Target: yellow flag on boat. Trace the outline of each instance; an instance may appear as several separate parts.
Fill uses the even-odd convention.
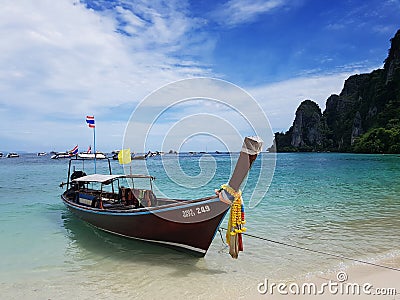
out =
[[[131,154],[130,149],[122,149],[124,150],[120,150],[118,154],[118,159],[120,164],[127,164],[131,162]]]

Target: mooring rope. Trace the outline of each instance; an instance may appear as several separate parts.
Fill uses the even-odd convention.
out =
[[[339,258],[370,265],[377,267],[388,269],[400,272],[400,268],[391,267],[391,266],[382,265],[370,262],[363,260],[353,258],[344,256],[345,255],[331,253],[323,251],[311,249],[306,247],[299,246],[279,241],[276,241],[262,237],[254,235],[247,233],[241,233],[244,235],[261,240],[277,244],[302,250],[319,254],[334,257]],[[220,229],[227,230],[227,229],[223,227],[219,227],[222,228]]]
[[[226,249],[230,246],[228,245],[227,245],[222,235],[222,231],[221,228],[218,228],[218,229],[222,243],[224,247],[219,250],[218,252],[221,253],[225,251],[225,249]]]

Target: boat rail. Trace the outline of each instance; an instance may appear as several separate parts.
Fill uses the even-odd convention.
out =
[[[67,191],[70,187],[71,189],[71,167],[73,162],[77,162],[80,161],[83,163],[83,167],[85,161],[88,161],[88,159],[83,158],[79,158],[77,155],[69,160],[69,163],[68,172],[66,186],[67,184]],[[111,163],[109,158],[106,158],[102,160],[106,160],[108,163],[109,174],[112,175]],[[62,183],[60,186],[65,184]],[[83,168],[84,170],[84,167]]]

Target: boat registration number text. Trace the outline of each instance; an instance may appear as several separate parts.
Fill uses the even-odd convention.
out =
[[[184,219],[185,218],[193,217],[200,214],[210,212],[211,209],[210,208],[208,205],[204,205],[204,206],[197,207],[193,209],[187,209],[182,211],[182,215]]]

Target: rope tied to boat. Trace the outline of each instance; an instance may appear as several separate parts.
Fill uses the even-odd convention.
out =
[[[358,259],[339,254],[313,249],[284,242],[274,240],[259,236],[246,233],[242,234],[252,238],[253,238],[276,244],[285,246],[314,253],[327,256],[334,257],[342,259],[369,265],[373,266],[387,269],[400,272],[400,268],[384,265],[377,263],[366,261],[367,260]],[[229,228],[220,227],[219,229],[220,229],[224,230],[228,232]]]
[[[229,247],[229,252],[232,257],[236,259],[238,258],[239,251],[243,251],[243,244],[242,235],[246,230],[244,224],[246,223],[245,218],[244,208],[241,190],[235,191],[233,188],[226,184],[221,186],[220,191],[224,190],[233,198],[233,202],[230,202],[231,207],[230,211],[230,215],[228,223],[228,229],[226,235],[226,240]],[[220,199],[221,197],[221,193],[219,193]]]

